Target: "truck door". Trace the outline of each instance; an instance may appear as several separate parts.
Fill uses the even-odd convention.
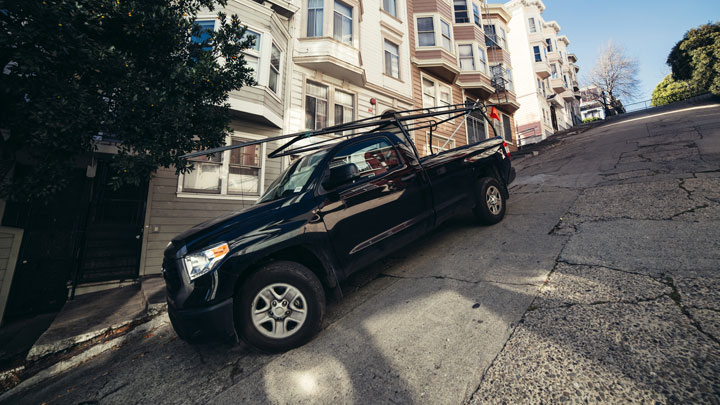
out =
[[[407,155],[400,153],[387,137],[381,136],[352,143],[335,153],[329,160],[329,168],[352,163],[357,166],[359,176],[355,181],[326,192],[318,213],[323,219],[336,255],[348,273],[360,268],[422,235],[432,226],[433,214],[430,197],[429,185],[417,166]]]

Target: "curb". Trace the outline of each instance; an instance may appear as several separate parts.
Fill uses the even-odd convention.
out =
[[[3,372],[0,376],[0,386],[7,391],[0,394],[0,401],[5,400],[11,396],[34,386],[49,378],[57,375],[89,360],[107,351],[120,346],[132,337],[168,324],[167,307],[154,306],[148,309],[144,317],[125,323],[119,328],[115,329],[109,328],[101,335],[58,352],[49,354],[20,367]]]

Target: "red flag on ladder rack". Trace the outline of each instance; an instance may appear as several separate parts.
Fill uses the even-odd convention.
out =
[[[491,107],[490,116],[490,118],[493,118],[499,121],[500,121],[500,118],[497,110],[495,107]]]

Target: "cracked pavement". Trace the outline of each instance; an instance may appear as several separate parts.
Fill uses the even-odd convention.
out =
[[[535,156],[514,160],[519,175],[511,189],[506,219],[491,227],[476,226],[468,215],[454,219],[412,246],[353,276],[344,286],[345,299],[330,304],[322,332],[307,345],[284,354],[262,355],[242,345],[189,345],[177,339],[166,320],[155,330],[30,389],[1,398],[6,403],[411,403],[686,402],[720,403],[720,107],[715,103],[655,116],[653,111],[600,125],[579,133],[563,135]]]

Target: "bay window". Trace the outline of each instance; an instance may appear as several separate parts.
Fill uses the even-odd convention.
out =
[[[305,114],[306,118],[306,129],[311,130],[321,129],[327,126],[328,100],[328,88],[322,85],[313,83],[308,81],[306,85]]]
[[[247,147],[230,150],[230,158],[228,164],[228,183],[227,194],[259,194],[260,154],[260,145],[253,145]],[[232,145],[237,145],[249,140],[243,139],[232,137]]]
[[[335,39],[344,43],[352,45],[352,14],[353,8],[337,0],[335,0],[334,7],[334,37]]]
[[[542,62],[542,55],[540,51],[540,47],[538,46],[533,46],[533,48],[534,58],[535,62]]]
[[[528,17],[529,28],[529,32],[532,33],[536,33],[537,31],[536,23],[534,18],[530,17],[529,19]]]

